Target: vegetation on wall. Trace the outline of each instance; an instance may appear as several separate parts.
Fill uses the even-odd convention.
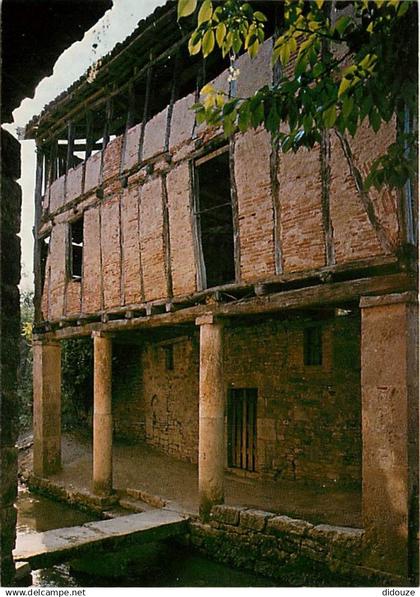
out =
[[[364,120],[376,132],[396,114],[399,126],[399,137],[372,165],[364,185],[402,187],[416,170],[416,136],[413,132],[413,115],[417,115],[417,6],[410,0],[359,0],[338,2],[321,0],[278,0],[279,26],[274,38],[272,61],[277,70],[277,80],[271,85],[266,85],[249,98],[236,97],[232,86],[228,95],[208,84],[201,90],[204,98],[194,106],[198,121],[223,127],[226,137],[237,130],[243,131],[263,125],[271,133],[283,152],[296,151],[302,147],[311,148],[322,141],[324,130],[334,129],[342,142],[346,144],[346,135],[354,136]],[[234,81],[240,74],[234,64],[236,57],[244,50],[254,59],[265,38],[266,14],[254,8],[259,4],[235,0],[216,2],[209,0],[178,0],[178,20],[197,12],[196,25],[189,42],[190,55],[202,53],[204,59],[217,48],[231,59],[230,80]]]
[[[93,378],[93,358],[92,341],[88,339],[75,339],[62,341],[62,429],[84,426],[90,418],[92,410]],[[26,291],[21,294],[21,321],[20,362],[18,384],[19,414],[20,432],[29,431],[32,426],[33,396],[32,387],[32,368],[33,364],[32,337],[32,327],[34,311],[33,304],[33,291]]]

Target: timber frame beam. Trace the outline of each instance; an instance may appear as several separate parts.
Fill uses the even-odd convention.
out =
[[[139,317],[135,316],[128,318],[122,312],[120,318],[104,318],[100,321],[83,323],[83,319],[78,321],[79,325],[69,325],[53,331],[47,331],[41,334],[36,334],[36,338],[40,338],[60,340],[75,337],[89,336],[93,331],[110,332],[127,331],[144,328],[153,328],[193,322],[199,316],[210,313],[217,317],[230,318],[257,315],[297,309],[317,307],[325,305],[338,305],[344,302],[359,301],[361,296],[387,294],[397,292],[404,292],[416,289],[416,278],[414,274],[405,272],[354,279],[341,282],[327,282],[307,287],[246,298],[228,303],[223,303],[216,300],[210,304],[201,304],[186,307],[176,311],[171,310],[162,305],[164,312],[153,314],[151,309],[146,309],[145,314]],[[50,330],[52,324],[47,324]]]

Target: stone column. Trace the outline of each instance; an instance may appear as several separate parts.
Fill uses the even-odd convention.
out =
[[[363,519],[367,543],[365,564],[371,568],[383,570],[404,582],[413,578],[417,550],[415,545],[418,521],[418,434],[418,356],[417,349],[418,311],[415,293],[408,292],[374,297],[363,297],[360,302],[362,319],[361,330],[361,374],[363,453]]]
[[[53,474],[59,471],[61,467],[61,347],[59,341],[41,340],[35,340],[33,344],[33,412],[34,445],[33,452],[33,469],[36,476],[44,477]]]
[[[206,315],[196,319],[196,324],[200,326],[200,359],[199,382],[199,492],[200,514],[203,519],[207,521],[212,506],[224,502],[224,464],[225,460],[224,423],[224,411],[225,391],[223,377],[223,327],[221,322],[217,320],[211,315]]]
[[[112,491],[112,446],[113,434],[112,411],[112,341],[110,337],[98,332],[93,332],[94,352],[94,404],[93,427],[93,488],[95,493],[108,496]]]

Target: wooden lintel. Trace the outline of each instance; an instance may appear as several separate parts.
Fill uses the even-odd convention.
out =
[[[298,309],[313,308],[321,308],[326,305],[338,305],[351,302],[358,303],[361,296],[378,295],[415,290],[416,286],[415,276],[405,273],[397,273],[388,275],[357,279],[328,284],[321,284],[295,290],[291,290],[229,303],[217,303],[210,305],[201,304],[172,312],[166,312],[152,315],[152,304],[146,305],[146,317],[134,317],[130,319],[123,318],[101,323],[90,323],[80,327],[69,327],[53,332],[50,337],[60,339],[90,335],[93,330],[100,330],[108,332],[127,331],[144,328],[150,328],[194,322],[197,317],[208,313],[226,318],[259,315]]]

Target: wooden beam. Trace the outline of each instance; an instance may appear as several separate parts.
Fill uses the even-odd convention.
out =
[[[235,282],[241,282],[241,262],[240,239],[239,209],[238,208],[238,197],[235,173],[235,138],[232,136],[229,143],[229,163],[231,195],[232,222],[233,228],[234,256]]]
[[[330,193],[331,171],[331,143],[329,131],[323,129],[322,133],[320,147],[320,163],[322,192],[321,193],[322,219],[324,231],[325,253],[326,265],[333,265],[335,262],[335,256],[332,223],[330,213]]]
[[[153,74],[152,57],[150,54],[150,59],[149,64],[147,69],[146,84],[146,90],[144,103],[143,110],[143,114],[142,123],[139,142],[138,153],[138,162],[142,161],[143,146],[145,131],[146,124],[148,119],[149,113],[150,98],[152,82]]]
[[[105,324],[100,322],[88,324],[82,327],[68,327],[41,336],[59,340],[72,337],[88,336],[95,330],[110,332],[126,331],[144,328],[152,328],[193,322],[195,318],[203,314],[210,313],[216,316],[227,317],[253,316],[306,308],[320,308],[326,305],[338,305],[350,302],[358,302],[361,296],[385,294],[396,292],[403,292],[416,289],[416,280],[414,276],[406,273],[399,273],[382,276],[350,280],[343,282],[321,284],[296,290],[291,290],[241,301],[237,301],[227,304],[215,303],[211,305],[205,304],[186,308],[178,311],[128,319],[123,319],[109,321]]]
[[[170,241],[169,218],[168,203],[167,180],[165,175],[161,177],[162,189],[162,198],[163,220],[163,233],[164,255],[165,274],[166,278],[167,296],[170,299],[173,295],[173,289],[171,265],[171,248]]]
[[[340,142],[343,152],[348,164],[350,173],[352,177],[359,197],[368,217],[370,223],[377,236],[379,243],[386,254],[387,253],[391,253],[393,249],[387,233],[381,222],[377,218],[373,204],[368,192],[364,188],[364,184],[362,175],[355,163],[350,145],[345,135],[336,130],[336,134]]]

